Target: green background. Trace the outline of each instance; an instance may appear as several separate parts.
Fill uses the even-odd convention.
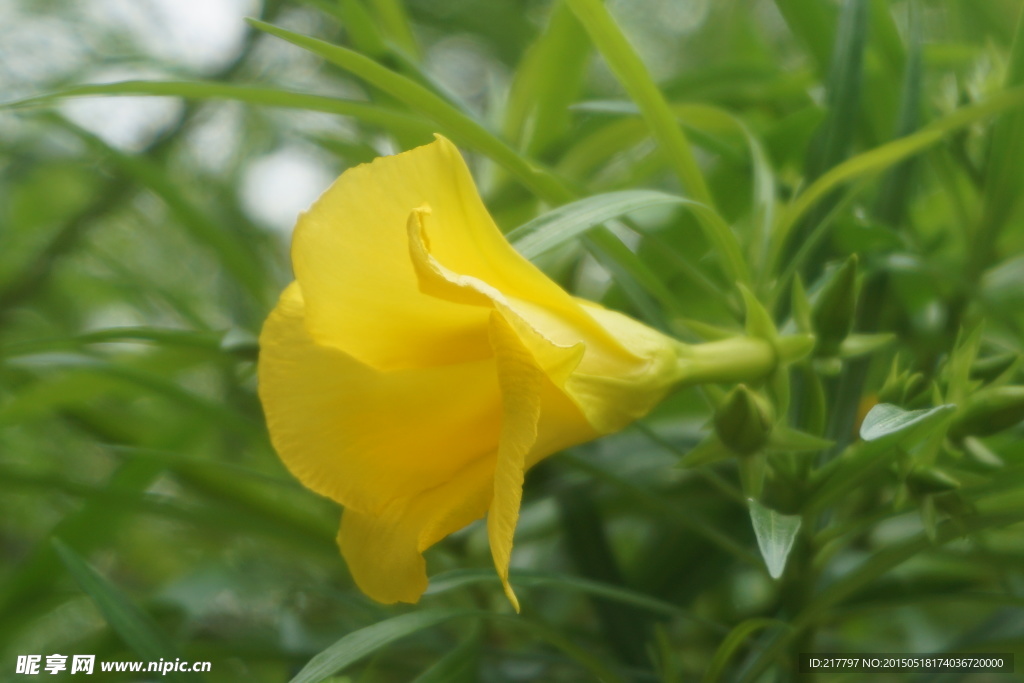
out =
[[[1015,652],[1024,671],[1024,466],[1019,401],[1002,413],[970,402],[982,385],[1016,386],[1024,320],[1024,233],[1020,208],[1024,167],[1024,39],[1018,36],[1019,0],[614,0],[602,25],[598,1],[330,0],[201,3],[10,0],[0,3],[0,100],[0,202],[0,680],[14,679],[15,657],[25,654],[95,654],[102,660],[209,659],[213,671],[178,680],[286,682],[326,647],[319,673],[353,681],[793,680],[798,652]],[[712,203],[741,247],[754,293],[783,331],[801,328],[791,286],[796,274],[816,302],[812,331],[840,342],[850,321],[860,333],[892,332],[887,345],[854,360],[822,347],[791,371],[792,401],[780,420],[836,446],[766,456],[765,504],[804,521],[781,581],[769,577],[751,524],[743,459],[731,455],[709,465],[677,466],[695,446],[722,454],[709,421],[725,387],[681,391],[634,428],[547,460],[528,476],[513,560],[513,579],[524,613],[513,617],[492,569],[483,524],[458,532],[427,553],[432,588],[417,607],[378,606],[355,590],[334,543],[340,509],[297,485],[270,448],[255,390],[256,335],[290,275],[287,244],[293,217],[347,167],[426,142],[442,131],[464,150],[498,225],[509,231],[571,199],[648,187]],[[536,261],[565,287],[693,343],[743,329],[744,308],[729,257],[694,211],[641,204],[581,238],[563,235]],[[956,404],[913,428],[897,425],[874,452],[856,437],[859,420],[880,395],[909,411]],[[859,256],[860,299],[854,315],[832,321],[849,292],[824,296],[848,254]],[[1015,675],[845,674],[838,680],[1012,680]],[[244,21],[246,15],[350,49],[292,44]],[[885,384],[895,357],[906,374]],[[631,40],[646,70],[618,38]],[[763,389],[779,409],[777,386]]]

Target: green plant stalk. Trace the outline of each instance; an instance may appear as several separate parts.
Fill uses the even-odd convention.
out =
[[[687,385],[710,383],[730,383],[744,381],[755,381],[764,378],[776,368],[778,361],[778,355],[772,344],[766,340],[747,337],[734,337],[734,338],[694,345],[684,345],[680,353],[679,368],[682,384]]]

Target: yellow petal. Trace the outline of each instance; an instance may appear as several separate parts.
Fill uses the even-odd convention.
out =
[[[614,356],[589,354],[583,358],[579,366],[565,382],[564,388],[599,433],[606,434],[620,430],[633,421],[646,415],[680,381],[682,369],[679,363],[680,343],[626,316],[591,303],[580,301],[585,311],[643,359],[643,363],[624,364]]]
[[[530,454],[530,465],[556,451],[591,439],[598,435],[571,400],[571,392],[567,392],[567,381],[582,365],[590,373],[610,372],[628,375],[649,365],[644,359],[648,353],[662,348],[665,337],[621,315],[626,322],[619,322],[615,314],[605,312],[614,324],[610,329],[630,330],[626,338],[636,337],[641,357],[606,352],[607,347],[539,306],[511,297],[477,278],[457,273],[438,260],[431,251],[428,223],[432,224],[432,211],[425,206],[411,212],[408,223],[410,254],[421,290],[434,296],[471,306],[488,306],[499,313],[541,370],[545,379],[542,392],[544,396],[543,429],[537,446]],[[579,300],[575,305],[604,330],[603,320],[585,312],[590,303]],[[548,337],[549,332],[565,341],[564,346]],[[533,325],[533,320],[543,325],[543,332]],[[639,343],[646,330],[650,335]],[[593,344],[589,349],[585,340]]]
[[[494,473],[493,458],[481,458],[473,462],[449,481],[410,497],[394,500],[379,514],[367,515],[350,508],[344,512],[338,538],[338,543],[355,582],[364,593],[382,603],[417,602],[427,586],[426,567],[422,552],[442,538],[484,516],[490,503]]]
[[[678,378],[677,343],[627,317],[572,297],[512,249],[487,214],[461,156],[447,140],[439,137],[435,143],[347,171],[300,219],[292,248],[297,280],[284,293],[261,333],[260,392],[273,442],[286,465],[308,487],[346,506],[338,540],[356,582],[368,595],[382,602],[416,602],[427,584],[423,550],[486,513],[493,560],[510,601],[519,609],[507,577],[525,470],[554,452],[618,429],[649,411]]]
[[[333,346],[376,368],[388,370],[467,362],[491,355],[487,335],[487,311],[459,305],[420,293],[409,255],[406,225],[411,211],[427,203],[452,231],[474,231],[483,211],[474,189],[463,198],[457,165],[462,166],[461,158],[451,158],[450,143],[441,141],[349,169],[298,219],[292,245],[292,265],[306,298],[308,330],[317,343]]]
[[[430,239],[427,233],[426,223],[432,215],[432,211],[428,204],[411,211],[407,223],[407,232],[410,258],[417,280],[420,291],[432,297],[464,305],[490,307],[496,302],[505,302],[505,296],[492,286],[476,277],[456,273],[440,262],[430,251]]]
[[[495,351],[499,383],[502,391],[503,413],[494,478],[494,493],[487,519],[488,533],[493,560],[507,596],[518,613],[519,605],[508,580],[508,574],[515,527],[518,520],[527,455],[537,440],[541,406],[540,395],[544,374],[513,328],[500,313],[496,312],[491,315],[491,342]]]
[[[608,352],[608,346],[569,320],[562,318],[543,306],[509,295],[479,278],[455,271],[433,254],[431,235],[436,228],[432,210],[426,205],[411,212],[407,224],[410,257],[422,292],[451,302],[472,306],[489,307],[500,311],[535,358],[542,370],[560,388],[583,359],[587,358],[587,371],[591,373],[608,373],[620,375],[634,371],[636,367],[644,365],[644,356]],[[583,315],[604,334],[609,334],[601,321],[585,311],[584,301],[571,301],[576,316]],[[637,323],[633,324],[642,330],[649,329]],[[646,353],[647,345],[638,349]]]
[[[382,372],[364,365],[335,348],[317,346],[304,328],[303,290],[293,282],[265,324],[260,340],[259,389],[274,446],[289,469],[308,487],[364,514],[380,514],[396,499],[407,498],[450,481],[475,460],[491,456],[496,447],[501,417],[501,400],[493,358],[439,367]]]
[[[291,255],[296,276],[306,296],[308,330],[317,343],[334,346],[378,369],[399,369],[477,360],[489,353],[486,310],[422,292],[409,253],[408,224],[411,212],[426,206],[430,209],[429,253],[453,272],[489,285],[510,299],[521,300],[575,330],[575,340],[608,347],[604,352],[630,357],[629,351],[584,313],[570,296],[510,246],[487,212],[458,150],[440,135],[434,143],[347,170],[297,222]]]

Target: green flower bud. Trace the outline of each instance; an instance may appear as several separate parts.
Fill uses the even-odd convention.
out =
[[[812,323],[818,342],[814,353],[818,357],[833,357],[838,355],[842,341],[848,336],[852,328],[855,315],[858,293],[857,281],[858,259],[854,253],[835,271],[824,285],[812,307]]]
[[[970,396],[964,408],[955,416],[950,428],[949,434],[951,438],[958,440],[968,436],[985,436],[997,433],[1015,425],[1024,418],[1024,386],[999,386],[981,390]]]
[[[774,411],[768,402],[744,385],[740,384],[730,391],[716,411],[713,420],[716,433],[721,442],[734,453],[741,455],[751,455],[767,444],[774,424]]]

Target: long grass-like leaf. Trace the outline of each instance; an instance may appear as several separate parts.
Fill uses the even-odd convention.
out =
[[[531,155],[541,152],[564,134],[570,123],[569,105],[575,101],[583,83],[583,76],[589,50],[586,34],[564,2],[554,2],[546,28],[538,39],[527,51],[516,73],[508,97],[503,128],[507,137],[516,142],[518,148]]]
[[[677,104],[672,106],[672,111],[684,125],[688,123],[699,130],[704,127],[734,129],[742,136],[747,144],[753,175],[755,223],[759,229],[756,238],[750,240],[750,251],[760,264],[766,249],[767,241],[774,215],[775,192],[774,175],[765,150],[747,126],[739,119],[719,108],[700,104]],[[699,201],[689,205],[706,237],[724,261],[727,273],[732,280],[751,286],[751,275],[739,240],[730,227],[715,210]],[[641,111],[631,102],[585,102],[579,109],[619,115],[637,115]],[[614,144],[621,141],[621,131],[615,131],[615,136],[608,140]]]
[[[160,375],[124,364],[120,364],[89,356],[64,354],[60,356],[40,354],[36,356],[20,356],[16,362],[26,365],[38,364],[45,366],[48,371],[63,370],[65,378],[70,375],[91,375],[136,387],[152,395],[160,396],[207,424],[215,424],[244,436],[251,437],[260,433],[257,424],[224,404],[189,391]],[[0,410],[0,425],[23,418],[25,409],[30,411],[35,408],[29,396],[28,408],[19,401],[8,402]],[[63,396],[56,396],[55,401],[68,400]]]
[[[923,39],[919,6],[913,1],[910,5],[909,42],[903,79],[899,117],[896,127],[896,137],[902,137],[912,134],[920,125],[923,81],[922,44]],[[879,219],[894,227],[901,221],[909,202],[913,160],[909,159],[891,168],[882,184],[875,211]]]
[[[312,658],[289,683],[318,683],[393,642],[415,633],[452,620],[485,617],[488,613],[479,611],[452,609],[427,609],[404,614],[375,623],[345,636]]]
[[[550,251],[607,221],[639,209],[670,205],[683,206],[699,206],[697,202],[657,191],[645,190],[626,190],[591,196],[554,209],[509,232],[507,237],[521,254],[531,260]]]
[[[236,232],[232,233],[184,194],[179,183],[173,181],[163,168],[144,157],[126,154],[108,144],[100,137],[58,116],[53,116],[51,121],[72,133],[96,153],[109,159],[126,175],[151,191],[162,199],[179,223],[197,243],[209,249],[228,272],[256,299],[260,300],[265,293],[266,282],[257,260],[251,250],[244,246],[249,242]]]
[[[734,627],[718,647],[706,672],[703,679],[703,683],[716,683],[720,680],[727,666],[741,645],[752,635],[758,631],[773,628],[787,628],[786,622],[775,619],[754,617],[746,620]]]
[[[292,679],[289,683],[318,683],[395,641],[423,630],[449,621],[474,618],[503,620],[528,631],[536,638],[550,642],[585,667],[600,680],[618,683],[622,680],[595,657],[574,644],[558,631],[540,622],[520,617],[473,610],[447,609],[423,609],[381,621],[347,635],[317,655]]]
[[[406,113],[371,103],[296,92],[273,87],[229,83],[194,81],[125,81],[112,83],[69,87],[55,92],[0,104],[0,109],[25,109],[48,106],[67,98],[98,96],[155,96],[178,97],[194,100],[228,100],[263,106],[308,110],[347,116],[392,132],[429,136],[433,128],[421,119]]]
[[[1024,111],[1010,111],[1002,114],[993,129],[984,177],[985,181],[983,210],[980,223],[970,243],[969,277],[975,276],[987,267],[995,251],[996,241],[1020,205],[1024,194],[1022,190],[1020,161],[1024,152]],[[1016,32],[1011,50],[1005,85],[1007,89],[1024,86],[1024,10],[1019,16]]]
[[[833,168],[812,184],[793,201],[780,217],[773,239],[771,263],[777,264],[780,256],[781,246],[790,233],[794,225],[814,206],[835,189],[848,182],[873,175],[890,168],[901,161],[922,152],[944,140],[951,133],[1003,111],[1024,106],[1024,87],[1019,87],[996,94],[985,102],[961,108],[953,113],[924,127],[917,132],[855,156]]]
[[[775,0],[776,5],[793,33],[805,44],[821,74],[827,73],[832,53],[834,41],[834,12],[831,4],[819,2],[815,0]]]
[[[543,587],[548,586],[562,590],[576,591],[633,606],[655,614],[659,614],[697,623],[723,633],[729,629],[722,624],[711,621],[669,602],[630,589],[569,575],[537,571],[513,570],[510,575],[512,583],[518,587]],[[469,585],[480,583],[500,583],[493,570],[462,569],[449,571],[431,577],[427,595],[442,594]]]
[[[177,655],[175,650],[160,632],[156,624],[118,589],[103,577],[67,545],[58,539],[53,539],[53,546],[64,565],[83,591],[90,596],[110,626],[130,648],[143,659],[152,662],[159,660],[174,661]],[[184,680],[183,676],[172,674],[170,678],[174,680]]]
[[[805,167],[805,178],[812,182],[846,158],[856,137],[861,111],[862,74],[868,21],[868,0],[844,0],[836,32],[836,42],[828,77],[825,83],[827,115],[810,146]],[[790,244],[784,245],[787,254],[793,254],[817,226],[838,198],[833,194],[823,196],[820,205],[811,210],[795,228]],[[817,276],[825,253],[824,247],[815,249],[815,258],[811,260],[810,276]]]
[[[370,58],[343,47],[297,33],[254,19],[248,19],[249,23],[258,29],[292,43],[317,55],[382,90],[434,121],[441,131],[459,143],[480,151],[501,165],[527,187],[546,200],[562,204],[573,196],[556,178],[519,155],[503,141],[475,120],[420,84],[385,67]]]
[[[420,53],[420,49],[414,33],[410,19],[401,0],[370,0],[370,4],[376,15],[386,37],[408,54],[416,58]]]
[[[475,683],[478,679],[478,663],[481,652],[481,640],[478,632],[462,642],[414,679],[411,683]]]
[[[627,91],[640,109],[656,140],[661,144],[685,190],[699,201],[709,206],[714,206],[714,202],[686,135],[677,123],[669,105],[644,64],[604,5],[601,0],[567,0],[568,4],[584,26],[596,46]]]

